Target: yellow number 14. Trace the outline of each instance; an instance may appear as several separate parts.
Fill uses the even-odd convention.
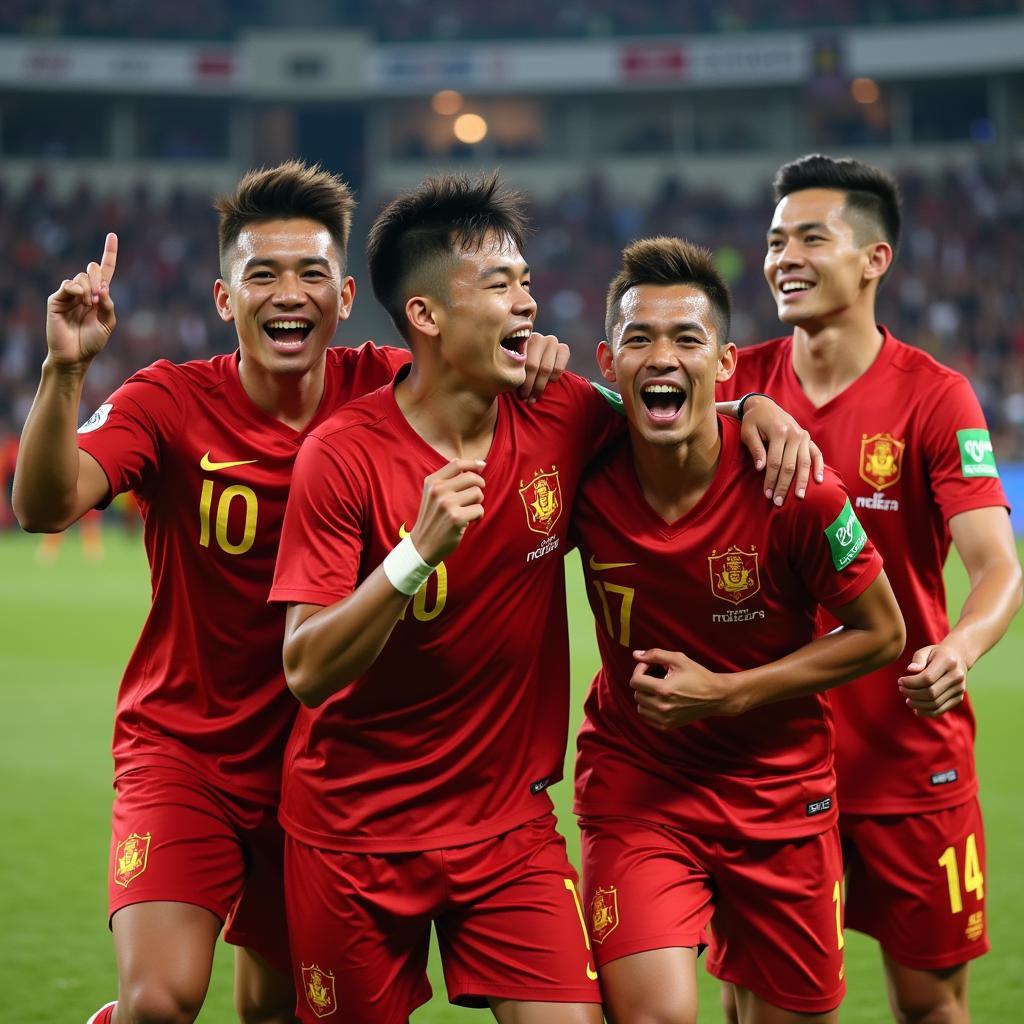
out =
[[[964,866],[963,891],[969,893],[974,892],[979,901],[984,899],[984,880],[980,865],[975,836],[972,832],[967,836],[964,852]],[[957,858],[954,846],[948,846],[937,862],[946,870],[951,912],[957,914],[963,911],[963,898],[961,892]]]

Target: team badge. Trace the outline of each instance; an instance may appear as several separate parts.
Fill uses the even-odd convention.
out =
[[[151,832],[143,836],[132,832],[127,838],[119,843],[116,849],[114,864],[114,882],[126,888],[132,880],[145,871],[148,861],[148,856],[151,840]]]
[[[318,1018],[326,1017],[335,1012],[337,1008],[335,988],[335,979],[333,974],[320,969],[318,965],[314,964],[309,967],[302,965],[302,975],[303,989],[307,1003]]]
[[[617,889],[613,886],[606,889],[598,887],[592,902],[591,913],[591,931],[594,941],[600,944],[613,932],[619,923],[617,903]]]
[[[750,552],[742,551],[737,545],[732,545],[722,554],[717,554],[714,549],[712,555],[708,557],[712,591],[716,597],[737,605],[750,598],[760,590],[757,550],[753,548]]]
[[[977,911],[969,914],[967,926],[965,930],[965,936],[968,941],[974,942],[981,938],[984,934],[985,929],[984,918],[984,911]]]
[[[549,472],[538,471],[529,483],[520,485],[519,491],[527,516],[527,525],[531,531],[548,535],[559,520],[562,510],[562,500],[557,469],[553,465]]]
[[[899,481],[901,475],[902,457],[905,447],[905,441],[894,438],[890,433],[880,433],[870,436],[862,434],[859,469],[859,476],[879,492]]]

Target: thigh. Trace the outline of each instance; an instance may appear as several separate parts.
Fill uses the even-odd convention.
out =
[[[685,836],[663,827],[627,819],[605,818],[581,820],[584,895],[590,929],[599,968],[623,956],[659,948],[673,947],[700,948],[708,942],[707,926],[713,911],[713,890],[704,858],[706,851],[699,837]]]
[[[437,854],[372,855],[328,851],[308,846],[288,836],[285,841],[285,891],[298,1019],[313,1024],[335,1013],[341,1003],[346,1024],[398,1024],[406,1021],[413,1009],[429,1000],[431,991],[426,975],[430,923],[443,892]]]
[[[128,772],[116,780],[108,887],[110,917],[127,906],[153,901],[185,903],[201,907],[223,921],[240,893],[246,869],[243,849],[231,816],[222,800],[190,772],[149,766]]]
[[[235,948],[235,964],[234,993],[236,1011],[242,1024],[257,1022],[261,1024],[293,1024],[296,998],[290,968],[283,974],[253,949],[240,947]]]
[[[175,1020],[194,1019],[198,1014],[206,995],[211,974],[215,944],[220,930],[220,920],[204,908],[187,903],[153,901],[128,905],[113,914],[112,924],[119,978],[118,1004],[135,1020]]]
[[[834,828],[822,834],[796,840],[771,842],[742,840],[720,841],[713,869],[717,895],[708,970],[717,977],[738,987],[737,997],[745,998],[742,988],[770,1006],[797,1014],[827,1014],[839,1005],[845,992],[841,906],[841,857],[838,830]]]
[[[987,952],[985,900],[985,845],[980,808],[976,798],[956,807],[909,816],[843,816],[840,823],[847,853],[846,925],[875,937],[889,958],[906,967],[930,972],[955,967]]]
[[[276,808],[253,808],[240,833],[245,857],[246,871],[240,894],[225,923],[224,937],[229,943],[252,950],[276,972],[286,977],[291,976],[291,958],[288,944],[284,892],[284,834],[276,818]]]
[[[696,973],[697,949],[676,946],[649,950],[618,958],[601,967],[601,987],[609,1019],[613,1022],[650,1021],[692,1024],[697,1020],[697,984]]]
[[[445,912],[436,922],[449,1000],[462,1005],[481,1006],[493,1001],[598,1004],[600,999],[577,887],[577,876],[567,857],[564,841],[556,830],[553,815],[547,815],[490,840],[444,851],[445,877],[448,895]]]

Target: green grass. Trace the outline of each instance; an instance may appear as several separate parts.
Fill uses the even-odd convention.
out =
[[[112,949],[105,919],[105,885],[111,792],[109,742],[117,683],[148,607],[148,585],[140,540],[110,529],[105,537],[106,559],[99,567],[85,563],[77,536],[69,536],[54,566],[36,564],[38,539],[17,534],[0,535],[0,620],[3,624],[0,664],[5,696],[0,728],[0,765],[4,786],[4,839],[0,847],[0,888],[4,925],[0,959],[0,1020],[21,1024],[80,1024],[96,1007],[117,994]],[[1003,643],[972,672],[971,690],[979,722],[978,758],[986,816],[988,859],[986,885],[993,952],[971,967],[972,1008],[976,1024],[1018,1021],[1024,1000],[1024,956],[1017,929],[1024,916],[1024,829],[1019,828],[1021,747],[1024,701],[1019,672],[1024,660],[1024,621],[1018,620]],[[875,1024],[888,1020],[877,953],[867,941],[852,933],[847,944],[848,995],[842,1014],[844,1024]],[[570,571],[575,712],[577,717],[596,656],[591,623],[575,562]],[[222,945],[202,1022],[233,1022],[229,955]],[[413,1016],[415,1024],[488,1020],[489,1014],[449,1007],[435,960],[431,969],[436,998]],[[569,786],[563,783],[553,792],[572,855],[578,861],[578,842],[568,806]],[[715,984],[701,979],[701,1022],[720,1022]],[[949,573],[953,608],[958,608],[964,592],[964,571],[956,564]]]

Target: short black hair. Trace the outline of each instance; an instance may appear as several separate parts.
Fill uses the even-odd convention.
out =
[[[611,283],[607,294],[605,331],[608,344],[612,343],[613,330],[617,322],[623,297],[631,288],[642,285],[689,285],[701,291],[707,296],[715,317],[719,345],[724,344],[728,339],[731,323],[731,298],[729,288],[724,278],[715,265],[711,250],[679,238],[658,236],[634,241],[623,250],[621,269]]]
[[[894,177],[880,168],[852,158],[835,158],[821,154],[809,154],[785,164],[777,171],[773,183],[774,196],[777,203],[790,194],[799,191],[816,188],[837,190],[846,193],[846,207],[874,225],[896,253],[899,245],[902,219],[900,188]],[[858,231],[858,243],[864,244],[875,239],[861,237]],[[856,232],[859,225],[853,224]]]
[[[478,248],[490,233],[509,240],[521,250],[528,231],[525,197],[519,192],[505,188],[496,171],[472,179],[464,175],[445,174],[427,178],[415,189],[400,195],[385,206],[370,228],[367,245],[369,273],[374,294],[407,341],[410,334],[404,306],[411,295],[426,293],[445,300],[448,279],[457,262],[457,250]]]
[[[329,232],[335,244],[343,271],[351,222],[356,203],[350,188],[340,177],[322,169],[319,165],[309,165],[297,160],[291,160],[273,167],[251,170],[243,176],[232,193],[218,198],[213,204],[219,215],[219,250],[222,267],[225,253],[249,224],[278,219],[306,219],[322,224]]]

